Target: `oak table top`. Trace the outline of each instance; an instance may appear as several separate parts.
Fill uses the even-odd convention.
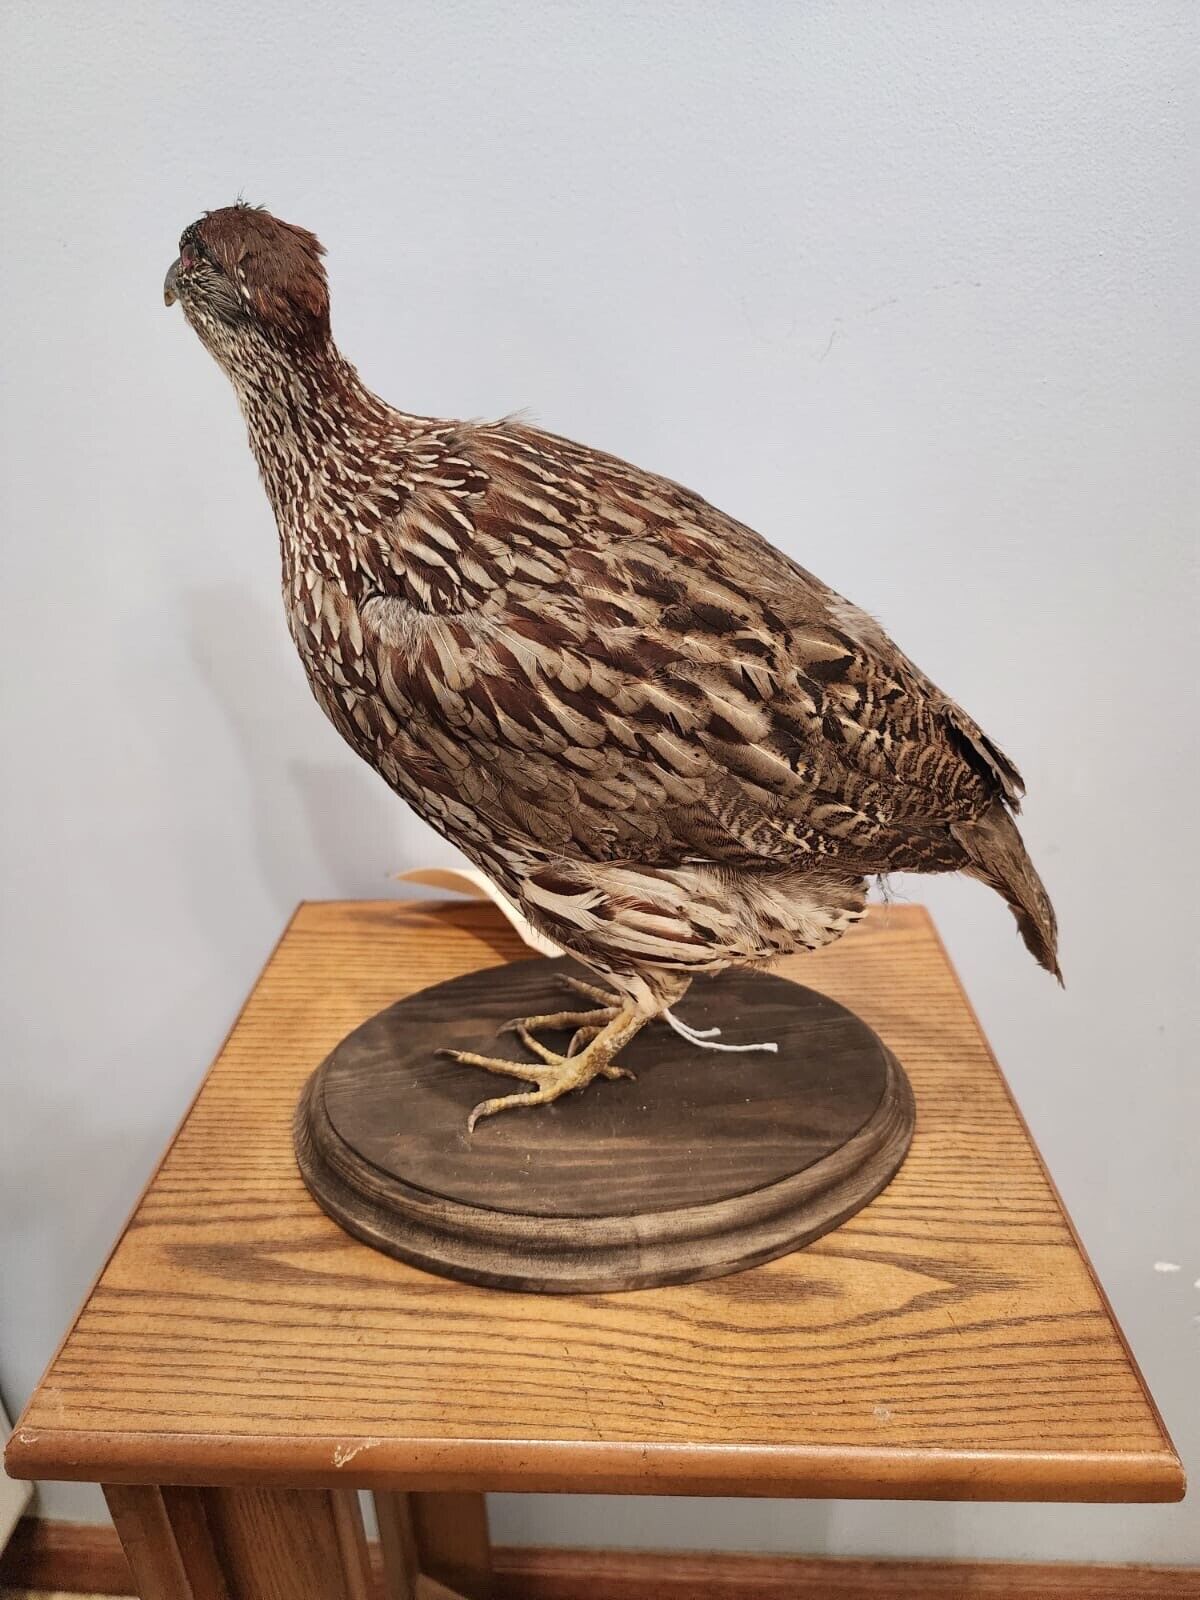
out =
[[[431,1276],[353,1241],[319,1210],[304,1188],[292,1157],[291,1116],[305,1079],[344,1034],[407,992],[527,953],[490,904],[308,903],[297,910],[93,1290],[13,1434],[7,1464],[15,1476],[127,1484],[280,1485],[436,1491],[495,1490],[822,1497],[1148,1501],[1180,1498],[1184,1475],[1172,1446],[925,911],[916,907],[877,908],[836,946],[778,969],[855,1010],[899,1057],[917,1094],[917,1130],[909,1158],[888,1190],[844,1226],[800,1252],[728,1278],[625,1293],[551,1297],[483,1289]]]

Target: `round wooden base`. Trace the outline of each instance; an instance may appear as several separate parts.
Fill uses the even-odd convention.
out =
[[[659,1021],[646,1027],[619,1058],[637,1080],[601,1080],[550,1105],[501,1113],[466,1134],[467,1113],[483,1098],[520,1090],[520,1083],[437,1055],[440,1046],[525,1060],[520,1041],[496,1030],[510,1018],[585,1005],[561,981],[562,973],[589,976],[566,961],[529,960],[477,972],[416,993],[374,1016],[340,1043],[308,1082],[295,1117],[296,1154],[305,1182],[321,1206],[347,1230],[372,1246],[430,1271],[481,1285],[554,1293],[630,1289],[720,1276],[773,1258],[814,1240],[854,1214],[887,1184],[904,1159],[915,1123],[911,1090],[900,1066],[869,1028],[843,1007],[799,985],[764,974],[731,973],[695,985],[680,1007],[691,1028],[721,1027],[723,1043],[777,1042],[778,1052],[721,1053],[694,1046]]]

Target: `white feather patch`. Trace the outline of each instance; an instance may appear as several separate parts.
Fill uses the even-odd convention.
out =
[[[453,892],[475,899],[490,899],[501,911],[525,943],[540,954],[553,958],[563,957],[564,951],[539,932],[505,895],[488,875],[475,868],[445,868],[431,867],[414,869],[394,875],[397,880]]]

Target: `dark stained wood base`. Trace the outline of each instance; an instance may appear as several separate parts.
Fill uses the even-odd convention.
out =
[[[340,1043],[308,1082],[295,1117],[295,1142],[300,1171],[318,1203],[348,1231],[372,1246],[430,1271],[484,1286],[552,1293],[593,1292],[680,1283],[732,1273],[792,1251],[838,1226],[880,1192],[903,1162],[915,1126],[912,1094],[902,1068],[866,1024],[833,1000],[782,978],[734,972],[695,984],[679,1009],[691,1028],[721,1027],[725,1043],[777,1041],[779,1052],[723,1053],[698,1048],[659,1022],[645,1028],[620,1057],[637,1080],[599,1081],[548,1106],[502,1113],[466,1133],[467,1114],[479,1100],[520,1089],[518,1082],[439,1056],[442,1046],[524,1060],[519,1040],[497,1030],[514,1016],[574,1009],[581,1003],[561,981],[564,973],[588,976],[569,962],[538,960],[491,968],[422,990],[372,1017]]]

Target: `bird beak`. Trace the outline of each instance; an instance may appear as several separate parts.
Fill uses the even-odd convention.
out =
[[[169,307],[175,303],[178,298],[178,274],[180,263],[177,258],[167,271],[163,286],[164,304]]]

